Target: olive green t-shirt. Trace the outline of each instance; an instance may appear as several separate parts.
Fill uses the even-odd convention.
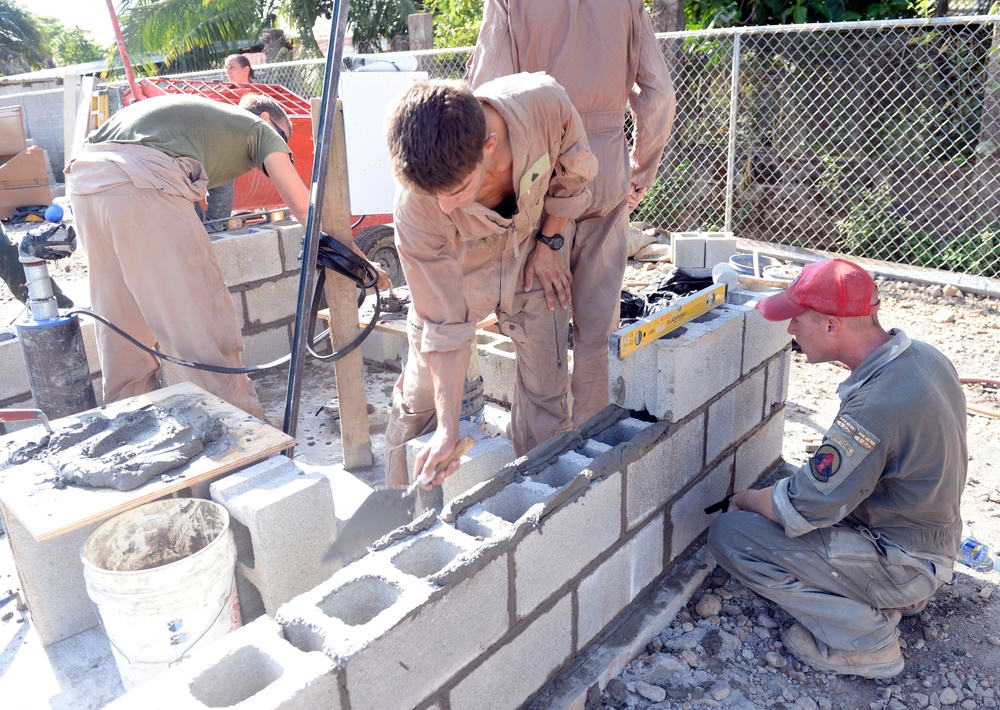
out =
[[[273,152],[292,152],[270,124],[244,109],[197,96],[169,95],[141,100],[119,111],[87,140],[93,143],[107,142],[145,145],[174,157],[189,157],[202,162],[209,179],[209,188],[227,183],[256,167],[264,171],[264,159]]]

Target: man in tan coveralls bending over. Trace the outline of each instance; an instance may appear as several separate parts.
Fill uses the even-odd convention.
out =
[[[469,84],[474,88],[494,78],[519,72],[545,71],[564,87],[583,121],[591,148],[601,168],[592,186],[593,197],[590,208],[576,223],[576,235],[571,247],[574,359],[572,380],[573,426],[580,425],[608,404],[608,335],[618,328],[621,284],[627,261],[628,217],[654,179],[673,120],[675,100],[671,79],[641,0],[485,0],[482,26],[469,69]],[[623,129],[626,104],[631,106],[635,129],[630,170],[628,149]]]
[[[171,95],[147,99],[126,107],[95,132],[67,168],[67,183],[79,233],[87,255],[93,309],[145,344],[186,360],[239,369],[244,346],[237,314],[208,237],[191,203],[204,197],[206,188],[229,182],[256,167],[266,172],[295,218],[306,224],[310,194],[293,167],[287,142],[293,129],[284,111],[272,98],[246,94],[237,107],[194,96]],[[158,361],[100,324],[97,330],[105,403],[156,390]],[[197,369],[185,369],[187,379],[254,416],[264,416],[253,385],[245,374],[223,374]]]
[[[512,406],[512,429],[515,451],[519,456],[553,435],[569,429],[567,368],[568,309],[553,307],[558,299],[568,304],[569,284],[568,248],[554,267],[540,265],[535,257],[551,250],[543,240],[572,242],[574,221],[590,203],[589,183],[597,171],[597,162],[589,148],[582,123],[562,87],[542,73],[513,75],[483,85],[474,93],[463,83],[441,81],[419,82],[409,89],[389,112],[387,135],[393,168],[401,187],[396,196],[395,219],[397,248],[413,300],[408,318],[409,357],[395,389],[386,438],[388,483],[406,484],[405,441],[437,428],[428,445],[416,456],[415,479],[439,483],[458,468],[457,461],[435,477],[435,465],[448,457],[457,441],[460,406],[477,321],[496,310],[501,332],[511,337],[516,349],[515,388]]]

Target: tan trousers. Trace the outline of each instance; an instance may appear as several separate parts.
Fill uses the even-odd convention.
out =
[[[575,429],[609,404],[609,371],[608,336],[618,328],[622,282],[627,262],[628,238],[628,208],[626,200],[606,216],[577,220],[571,260],[574,346],[572,386],[573,402],[572,424]]]
[[[241,368],[244,347],[236,311],[206,233],[189,200],[154,189],[141,189],[128,182],[102,192],[71,196],[78,231],[87,255],[92,308],[144,344],[185,360]],[[96,331],[103,378],[104,402],[111,402],[155,390],[158,361],[99,323]],[[188,380],[259,419],[263,412],[252,383],[246,375],[225,375],[186,367],[183,371]]]
[[[553,312],[548,311],[543,294],[536,279],[536,290],[515,296],[515,315],[497,311],[500,331],[511,339],[515,347],[515,366],[511,426],[515,455],[521,456],[539,444],[570,428],[568,409],[567,347],[569,312],[558,308]],[[429,433],[436,428],[433,385],[427,364],[419,349],[422,327],[408,320],[408,360],[396,384],[385,439],[387,468],[386,473],[387,486],[401,486],[408,484],[410,473],[407,469],[405,443],[411,439]]]

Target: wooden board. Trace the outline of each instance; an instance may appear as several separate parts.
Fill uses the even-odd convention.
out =
[[[51,469],[44,463],[33,461],[18,465],[6,465],[8,451],[16,445],[40,437],[41,427],[18,431],[0,439],[0,459],[6,467],[0,470],[0,500],[39,542],[55,537],[240,468],[285,449],[295,443],[290,436],[187,382],[52,422],[54,430],[89,413],[100,412],[110,418],[174,396],[181,396],[224,423],[227,429],[228,446],[214,457],[203,453],[185,465],[169,472],[165,481],[158,477],[131,491],[122,491],[71,486],[61,489],[54,488]]]

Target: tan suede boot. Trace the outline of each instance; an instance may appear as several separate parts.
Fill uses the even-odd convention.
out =
[[[829,648],[825,652],[821,650],[812,634],[802,625],[797,623],[783,633],[782,641],[789,652],[803,663],[824,672],[873,678],[890,678],[899,674],[904,668],[904,661],[898,639],[882,649],[875,651],[845,651]]]

